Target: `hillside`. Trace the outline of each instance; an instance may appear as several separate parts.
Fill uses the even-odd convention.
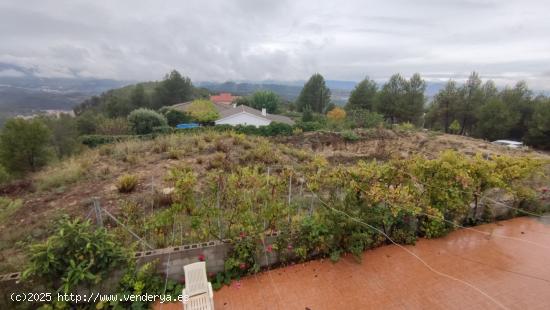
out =
[[[356,164],[359,160],[369,161],[374,159],[384,161],[394,158],[409,158],[419,154],[433,159],[442,151],[452,149],[471,157],[477,153],[487,158],[502,155],[517,157],[529,156],[544,159],[550,159],[548,155],[532,151],[516,151],[493,145],[485,141],[462,137],[438,134],[431,132],[377,130],[358,131],[356,141],[346,140],[341,134],[317,132],[301,134],[289,137],[271,139],[228,133],[207,132],[196,134],[174,134],[147,141],[129,141],[93,149],[30,176],[25,180],[2,188],[2,195],[21,202],[2,211],[0,227],[3,232],[0,242],[0,272],[17,270],[24,260],[24,249],[29,242],[46,237],[49,233],[52,220],[64,215],[85,217],[90,214],[91,199],[97,198],[101,206],[124,221],[130,220],[129,208],[142,208],[142,212],[148,213],[163,207],[171,201],[166,195],[174,185],[172,176],[175,171],[192,171],[196,176],[197,186],[205,186],[209,173],[220,170],[228,173],[237,168],[257,166],[274,171],[283,167],[305,172],[325,157],[331,166]],[[120,193],[117,189],[117,180],[127,173],[137,177],[137,187],[130,193]]]
[[[14,76],[0,76],[0,118],[12,117],[18,114],[32,114],[38,111],[47,109],[66,110],[73,110],[71,109],[91,96],[98,95],[102,92],[129,84],[129,81],[122,81],[107,79],[73,77],[69,78],[50,78],[38,77],[33,72],[17,66],[9,66],[0,62],[0,71],[9,69],[16,73]]]

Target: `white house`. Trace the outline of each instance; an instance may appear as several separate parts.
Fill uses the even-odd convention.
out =
[[[215,121],[215,125],[243,125],[264,126],[268,125],[272,122],[276,122],[285,123],[291,125],[295,123],[291,119],[285,116],[272,114],[268,114],[265,108],[260,111],[244,105],[236,106],[234,105],[229,108],[225,109],[219,111],[221,118]]]
[[[217,125],[233,125],[231,126],[242,125],[265,126],[273,122],[283,123],[293,125],[294,121],[288,117],[280,115],[272,114],[267,113],[266,109],[258,110],[244,105],[236,106],[236,104],[228,104],[214,103],[215,108],[219,111],[220,118],[214,122]],[[186,111],[187,107],[192,103],[190,102],[177,104],[172,106],[172,108],[183,111]]]

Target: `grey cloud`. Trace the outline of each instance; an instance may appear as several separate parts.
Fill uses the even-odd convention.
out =
[[[348,1],[331,2],[309,1],[265,1],[251,0],[229,1],[121,1],[48,0],[10,1],[0,0],[0,38],[0,62],[20,66],[40,76],[76,76],[142,80],[158,79],[173,67],[195,80],[304,80],[313,72],[321,72],[329,79],[358,80],[368,75],[376,79],[383,79],[398,71],[406,76],[418,71],[429,79],[439,80],[448,77],[462,77],[474,70],[495,78],[500,83],[513,83],[515,79],[526,79],[529,83],[549,90],[550,46],[549,21],[546,16],[548,5],[545,0],[513,1],[446,0]]]

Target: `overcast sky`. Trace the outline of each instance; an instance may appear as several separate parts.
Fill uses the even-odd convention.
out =
[[[51,77],[83,76],[132,80],[157,80],[173,68],[197,81],[256,80],[306,80],[313,72],[321,72],[327,79],[360,80],[366,75],[383,80],[395,72],[409,76],[416,71],[428,80],[462,78],[475,69],[484,78],[492,78],[500,85],[524,79],[535,89],[550,89],[550,2],[546,0],[430,0],[287,1],[283,0],[202,1],[180,0],[176,1],[102,0],[89,1],[0,0],[0,63],[16,65],[34,70],[36,75]],[[0,75],[18,75],[17,69],[1,70]]]

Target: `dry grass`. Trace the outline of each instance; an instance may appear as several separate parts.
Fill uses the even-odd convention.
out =
[[[87,176],[94,159],[95,158],[87,158],[81,156],[81,157],[69,159],[48,168],[38,173],[35,178],[35,184],[39,190],[45,190],[57,188],[75,183],[81,180]]]
[[[0,224],[2,224],[12,216],[22,205],[22,201],[19,199],[13,200],[9,198],[1,197],[0,198]]]
[[[116,187],[120,193],[128,193],[132,192],[136,188],[138,184],[138,180],[137,176],[129,174],[125,174],[118,178]]]

